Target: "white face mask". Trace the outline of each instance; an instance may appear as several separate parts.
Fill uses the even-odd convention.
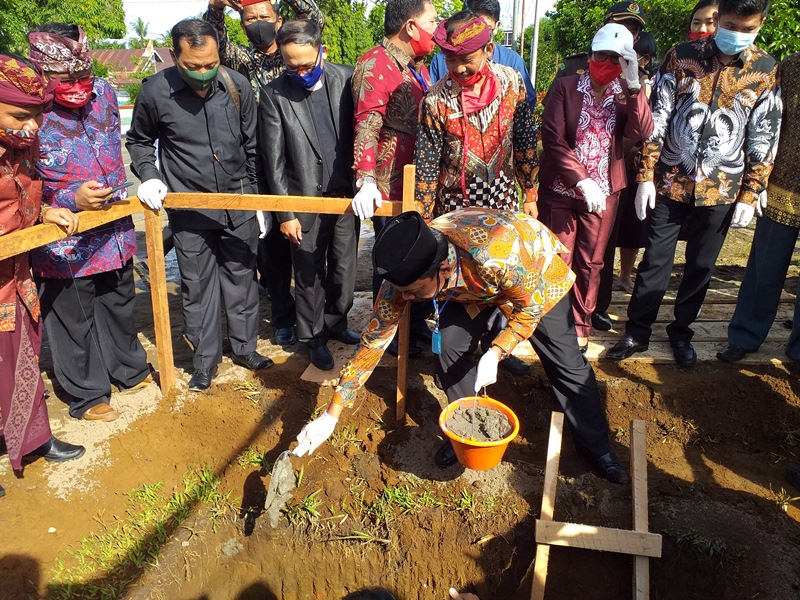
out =
[[[730,56],[734,56],[738,55],[754,43],[758,33],[747,34],[729,30],[719,27],[715,35],[715,42],[720,51],[725,54]]]

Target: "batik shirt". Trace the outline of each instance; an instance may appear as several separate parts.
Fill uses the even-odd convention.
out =
[[[355,133],[354,166],[357,179],[373,176],[384,200],[398,200],[402,198],[403,167],[413,162],[419,115],[419,105],[430,84],[430,77],[423,61],[415,61],[385,37],[382,44],[366,52],[357,62],[352,80],[352,85],[355,107]]]
[[[535,188],[538,159],[536,144],[536,131],[524,84],[519,74],[510,67],[489,63],[489,67],[498,80],[500,90],[495,99],[482,109],[463,117],[461,99],[462,86],[450,77],[443,78],[431,87],[422,104],[415,157],[416,171],[415,207],[427,220],[462,207],[472,206],[504,210],[517,210],[519,206],[518,184],[524,191]]]
[[[112,187],[125,182],[126,176],[121,148],[120,117],[115,93],[108,82],[100,78],[95,78],[91,99],[77,114],[57,103],[46,113],[39,134],[41,155],[36,169],[43,183],[43,201],[53,207],[66,208],[78,213],[74,194],[83,183],[94,180],[104,187]],[[122,268],[136,252],[136,240],[132,218],[126,217],[87,232],[65,238],[31,251],[33,273],[44,278],[65,279],[88,276]],[[109,203],[127,197],[127,190],[120,190],[111,197]]]
[[[596,101],[589,74],[585,73],[579,77],[576,90],[583,94],[583,104],[576,134],[574,151],[580,163],[585,166],[590,177],[599,187],[607,197],[610,193],[610,175],[609,168],[611,148],[616,124],[616,108],[615,97],[623,92],[618,79],[613,80],[607,87],[600,103]],[[582,194],[575,186],[567,188],[558,175],[550,188],[555,192],[573,198],[582,198]]]
[[[654,131],[641,150],[638,182],[654,181],[658,193],[675,201],[702,206],[729,204],[738,200],[753,206],[764,187],[772,169],[781,121],[781,102],[777,82],[777,62],[765,51],[752,44],[726,67],[720,62],[713,36],[677,45],[667,53],[652,97]]]
[[[231,42],[228,33],[225,23],[223,10],[213,10],[209,8],[203,15],[203,20],[209,23],[215,29],[219,43],[219,52],[221,64],[239,72],[249,80],[258,104],[260,88],[266,85],[281,75],[284,67],[283,59],[279,50],[271,54],[265,54],[251,45],[246,47]],[[315,21],[322,31],[326,20],[314,0],[286,0],[286,4],[296,15],[296,19],[306,19]]]
[[[506,327],[492,342],[508,354],[522,341],[530,337],[541,319],[571,289],[575,276],[559,255],[567,250],[549,230],[536,220],[521,213],[466,208],[441,216],[429,225],[443,234],[449,241],[448,261],[453,275],[437,296],[441,303],[446,299],[461,304],[472,318],[488,307],[498,307],[509,322]],[[404,310],[408,303],[394,285],[383,281],[369,321],[354,355],[341,371],[339,384],[334,395],[334,402],[351,405],[359,388],[364,385],[393,338]]]
[[[2,236],[31,226],[39,219],[41,207],[41,183],[35,179],[35,157],[38,153],[38,147],[35,141],[32,146],[23,150],[12,150],[0,144],[0,241]],[[16,298],[19,297],[21,304],[27,308],[34,320],[38,321],[40,314],[38,297],[31,273],[28,253],[22,253],[10,258],[0,261],[0,332],[14,331],[16,323]],[[9,385],[8,381],[1,385]]]

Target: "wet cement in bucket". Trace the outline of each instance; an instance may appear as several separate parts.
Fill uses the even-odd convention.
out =
[[[467,439],[473,439],[484,442],[501,440],[511,433],[513,428],[506,415],[494,409],[481,406],[474,407],[459,407],[447,418],[446,425],[449,431],[458,436]]]

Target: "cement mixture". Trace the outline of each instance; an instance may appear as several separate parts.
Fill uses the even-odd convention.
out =
[[[447,418],[446,425],[448,430],[460,437],[485,442],[503,440],[513,429],[506,415],[495,409],[478,406],[475,408],[459,407]]]

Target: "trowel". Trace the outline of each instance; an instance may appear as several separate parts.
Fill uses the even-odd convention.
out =
[[[270,481],[265,502],[264,510],[268,513],[271,527],[275,528],[280,520],[281,512],[286,503],[292,496],[292,492],[296,486],[294,473],[290,457],[297,456],[293,453],[287,450],[281,453],[276,460],[272,468]]]

